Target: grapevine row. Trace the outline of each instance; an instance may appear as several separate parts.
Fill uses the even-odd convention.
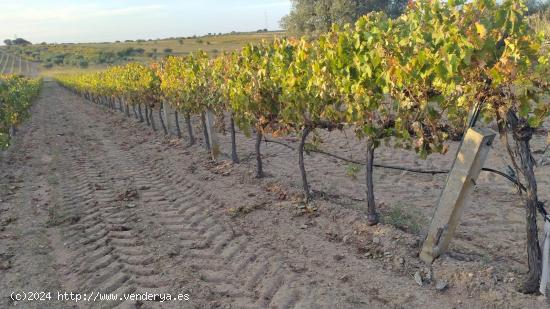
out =
[[[28,110],[33,100],[38,94],[40,90],[42,81],[41,79],[31,79],[16,75],[10,74],[0,75],[0,149],[9,147],[10,138],[16,133],[16,128],[28,114]]]
[[[9,61],[9,54],[5,53],[1,53],[3,54],[2,69],[0,72],[0,74],[4,74],[7,73],[6,71]]]
[[[480,115],[485,121],[496,121],[503,135],[510,132],[519,151],[509,153],[527,186],[527,199],[529,255],[540,258],[540,249],[534,240],[538,232],[536,225],[537,194],[529,143],[534,128],[541,126],[550,112],[548,92],[548,56],[543,46],[543,36],[534,32],[528,25],[524,1],[465,0],[421,0],[410,3],[408,10],[400,17],[392,19],[381,13],[372,13],[359,19],[354,26],[337,27],[315,40],[299,39],[278,39],[273,42],[245,46],[242,50],[211,59],[202,51],[186,57],[170,56],[150,66],[135,63],[111,68],[104,72],[58,78],[62,84],[94,101],[113,106],[118,101],[120,109],[130,116],[130,107],[143,121],[142,105],[148,122],[153,110],[160,110],[162,103],[167,102],[186,118],[190,143],[195,142],[189,120],[191,115],[200,115],[204,122],[205,112],[212,112],[220,117],[229,114],[232,134],[234,124],[246,133],[256,132],[257,177],[263,176],[260,148],[264,134],[302,134],[299,149],[301,175],[306,199],[311,197],[304,166],[303,153],[308,135],[318,129],[340,129],[350,126],[365,144],[368,219],[371,224],[377,223],[372,174],[375,150],[383,142],[398,147],[415,150],[423,158],[432,153],[446,153],[450,131],[464,130],[468,114]],[[526,289],[531,291],[540,277],[540,265],[529,260],[530,271]]]
[[[9,73],[11,74],[15,74],[15,69],[16,57],[15,55],[11,55],[9,59],[11,60],[11,64],[8,65],[10,69],[9,68]]]

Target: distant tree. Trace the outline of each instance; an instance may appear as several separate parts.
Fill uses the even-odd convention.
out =
[[[12,42],[13,45],[23,45],[21,46],[31,45],[31,42],[30,42],[26,40],[21,38],[18,38],[13,41]]]
[[[123,59],[127,57],[132,55],[132,54],[136,53],[136,49],[132,48],[134,47],[129,47],[124,49],[123,49],[117,52],[116,55],[117,53],[118,58],[123,58]]]
[[[101,63],[113,63],[116,57],[115,53],[111,51],[100,51],[99,55],[98,56],[98,62]]]
[[[146,49],[140,48],[127,47],[117,52],[118,59],[119,58],[124,58],[137,55],[141,55],[144,54],[145,50]]]
[[[292,0],[292,10],[287,16],[283,17],[280,23],[283,29],[294,35],[300,35],[304,34],[311,35],[315,35],[329,31],[333,23],[340,25],[347,23],[353,23],[361,16],[373,11],[384,11],[391,16],[397,16],[401,14],[406,7],[408,0]]]
[[[4,44],[8,46],[16,45],[21,46],[31,45],[32,43],[22,38],[15,38],[17,39],[13,40],[8,39],[4,40]]]
[[[63,54],[57,54],[50,58],[49,62],[53,62],[55,64],[59,65],[63,64],[65,59],[65,55]]]
[[[88,61],[84,60],[81,60],[79,63],[79,67],[82,68],[87,68],[89,65]]]
[[[178,41],[180,45],[183,45],[184,41],[183,39],[179,39]]]

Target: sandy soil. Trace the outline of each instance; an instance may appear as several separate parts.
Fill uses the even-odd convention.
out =
[[[167,138],[141,123],[85,101],[51,82],[46,82],[42,94],[33,108],[32,115],[0,162],[0,308],[411,308],[543,308],[547,306],[541,297],[518,294],[515,290],[525,270],[524,213],[513,186],[495,176],[483,173],[450,251],[428,268],[418,260],[419,245],[445,180],[444,176],[422,175],[377,169],[375,177],[377,200],[386,223],[375,227],[365,226],[364,172],[360,169],[355,180],[344,163],[316,154],[306,157],[308,175],[317,198],[306,208],[300,201],[300,184],[296,153],[280,145],[263,143],[264,167],[269,177],[261,180],[254,179],[253,139],[238,133],[239,154],[243,163],[211,162],[201,144],[185,148],[185,141]],[[82,293],[188,293],[190,301],[104,301],[100,302],[36,301],[13,302],[9,296],[12,291],[72,291]],[[377,150],[377,162],[414,167],[449,168],[457,145],[452,145],[450,154],[434,156],[424,162],[406,151],[383,148]],[[321,132],[322,148],[356,159],[362,159],[362,143],[355,140],[349,132]],[[541,200],[549,200],[550,174],[548,155],[537,171]],[[485,166],[504,169],[508,157],[496,154],[502,145],[497,144]],[[547,135],[543,132],[536,135],[532,145],[535,150],[544,149]],[[224,149],[229,150],[229,136],[220,136]],[[416,283],[415,274],[420,275],[424,283],[422,287]],[[197,137],[201,137],[200,126],[195,124]],[[285,138],[286,142],[296,144],[295,138]]]

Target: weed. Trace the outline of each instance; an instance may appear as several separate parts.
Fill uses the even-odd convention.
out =
[[[481,264],[485,266],[489,265],[492,260],[490,256],[488,254],[484,253],[481,257]]]
[[[347,165],[346,166],[346,175],[356,180],[357,180],[359,171],[360,173],[361,167],[357,164],[352,163]]]
[[[386,224],[388,224],[405,231],[410,233],[417,234],[421,232],[423,225],[424,227],[427,223],[426,219],[417,211],[409,207],[408,208],[403,205],[399,203],[394,206],[388,211],[382,214],[382,221]]]

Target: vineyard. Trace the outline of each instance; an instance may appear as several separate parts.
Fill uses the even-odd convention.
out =
[[[444,143],[452,133],[464,131],[467,115],[471,110],[486,121],[497,121],[502,135],[511,132],[520,151],[510,154],[518,170],[532,186],[529,190],[532,225],[528,235],[536,238],[536,214],[538,202],[529,146],[533,128],[540,127],[550,112],[547,93],[548,59],[542,48],[542,37],[531,30],[523,19],[523,4],[509,2],[501,6],[485,1],[478,1],[471,4],[451,3],[447,6],[432,1],[420,2],[395,21],[377,13],[365,16],[356,23],[355,28],[335,29],[313,43],[302,40],[277,40],[273,43],[245,46],[242,51],[211,59],[204,53],[197,53],[188,57],[170,57],[149,67],[138,64],[131,64],[95,74],[60,78],[61,83],[95,102],[119,108],[130,117],[130,109],[143,120],[142,104],[148,124],[155,109],[161,114],[161,102],[166,101],[189,121],[190,115],[200,114],[205,128],[205,112],[217,114],[219,118],[229,115],[231,135],[235,132],[234,122],[244,132],[256,131],[256,177],[264,176],[261,152],[261,143],[265,134],[283,135],[295,132],[301,133],[301,142],[298,147],[300,172],[306,202],[311,198],[303,156],[305,149],[316,145],[306,145],[307,136],[318,128],[331,130],[352,126],[357,137],[366,143],[366,175],[368,218],[370,225],[378,224],[372,176],[376,149],[383,141],[402,148],[414,150],[422,157],[447,151]],[[533,285],[538,285],[540,272],[535,265],[531,264]],[[234,163],[238,162],[235,142],[233,138],[232,157]],[[188,135],[191,145],[195,139],[189,124]],[[538,245],[530,254],[540,256]],[[494,44],[501,45],[495,53]]]
[[[0,74],[18,74],[23,75],[34,76],[38,75],[38,71],[35,64],[29,61],[25,60],[20,57],[10,53],[3,51],[0,54]]]
[[[444,2],[425,0],[411,2],[403,15],[393,19],[382,13],[370,13],[351,25],[337,27],[315,39],[278,38],[272,42],[253,43],[218,56],[199,51],[185,56],[169,56],[149,64],[132,62],[99,72],[56,76],[56,81],[47,81],[32,118],[5,161],[15,172],[6,171],[0,186],[9,193],[0,197],[8,205],[0,210],[12,216],[0,221],[0,238],[25,228],[19,219],[29,210],[41,215],[28,248],[41,251],[45,242],[63,271],[47,270],[37,280],[53,288],[96,289],[104,293],[188,291],[197,308],[542,308],[546,299],[530,295],[544,292],[543,247],[539,240],[548,222],[549,167],[550,64],[546,37],[530,28],[523,1],[455,0]],[[500,137],[484,146],[491,148],[479,178],[471,178],[474,188],[449,251],[428,266],[419,257],[434,212],[458,162],[467,161],[460,149],[469,145],[465,136],[473,129],[495,130]],[[40,89],[42,81],[11,75],[0,77],[0,142],[5,145]],[[24,73],[25,60],[0,52],[0,70]],[[164,308],[162,303],[119,301],[107,307]],[[0,252],[0,269],[20,268]],[[32,255],[21,249],[21,260],[32,260]],[[6,236],[10,247],[18,248],[17,241]],[[28,159],[38,172],[23,168]],[[9,276],[6,281],[16,285],[17,276]],[[460,175],[466,183],[471,175]]]

